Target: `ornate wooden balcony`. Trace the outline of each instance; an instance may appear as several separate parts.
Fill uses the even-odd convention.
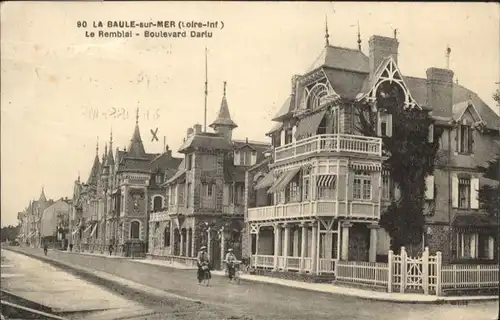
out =
[[[248,208],[248,222],[283,221],[298,219],[322,217],[348,217],[356,219],[378,220],[380,216],[379,204],[371,202],[351,201],[346,205],[344,201],[339,202],[339,212],[337,212],[337,200],[318,200],[312,201],[281,204],[271,206],[252,208]]]
[[[376,156],[382,156],[382,139],[380,138],[354,135],[340,134],[325,134],[321,135],[318,135],[291,143],[283,146],[277,147],[274,152],[274,163],[286,160],[292,159],[298,156],[309,155],[321,152],[345,152],[362,154]]]

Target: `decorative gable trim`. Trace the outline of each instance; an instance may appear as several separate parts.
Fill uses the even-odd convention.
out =
[[[468,100],[467,103],[468,104],[466,108],[464,108],[464,109],[460,115],[456,120],[456,122],[460,123],[463,117],[468,110],[471,109],[473,110],[479,120],[473,125],[478,126],[485,126],[486,124],[486,123],[482,118],[477,109],[472,101],[473,100]]]
[[[369,102],[376,102],[376,94],[379,86],[384,82],[396,83],[400,85],[405,95],[404,109],[414,108],[423,109],[416,101],[412,96],[410,92],[409,87],[406,83],[402,74],[392,56],[387,58],[386,58],[384,62],[380,64],[377,70],[374,74],[373,80],[371,82],[371,87],[367,93],[358,95],[357,100],[358,101],[365,99]]]
[[[322,106],[327,104],[328,102],[335,101],[341,98],[339,94],[335,92],[330,81],[327,76],[322,67],[311,74],[306,80],[301,81],[301,84],[304,88],[299,92],[300,96],[297,107],[295,110],[295,115],[301,114],[305,112],[312,111],[307,108],[308,101],[312,95],[318,96],[317,107],[315,110],[319,109]],[[306,86],[309,86],[312,85],[309,90]],[[320,82],[324,80],[324,83]],[[314,77],[311,75],[315,75]]]

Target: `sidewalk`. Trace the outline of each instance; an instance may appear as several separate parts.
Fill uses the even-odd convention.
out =
[[[468,296],[446,297],[440,297],[433,295],[416,294],[406,293],[391,293],[338,286],[333,284],[315,283],[309,283],[263,276],[252,275],[248,274],[242,274],[241,279],[247,281],[271,284],[318,292],[350,296],[370,300],[403,303],[447,303],[460,302],[465,303],[469,302],[492,301],[498,300],[498,296]],[[110,258],[120,258],[129,259],[135,262],[163,266],[167,268],[171,268],[187,270],[194,270],[195,268],[188,267],[179,263],[171,263],[166,261],[154,260],[148,258],[140,259],[135,259],[83,252],[78,254],[85,254],[105,257]],[[212,275],[225,276],[225,271],[213,270]]]

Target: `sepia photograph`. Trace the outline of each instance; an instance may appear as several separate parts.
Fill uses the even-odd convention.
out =
[[[0,5],[1,207],[0,319],[116,320],[120,319],[197,320],[446,320],[500,320],[500,4],[493,2],[459,2],[171,1],[6,1]]]

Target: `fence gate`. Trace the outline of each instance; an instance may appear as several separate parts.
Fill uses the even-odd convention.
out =
[[[389,253],[389,261],[392,271],[392,287],[401,293],[410,292],[427,294],[431,291],[435,291],[435,284],[432,280],[436,278],[436,264],[437,260],[435,256],[430,257],[428,247],[426,247],[422,254],[417,257],[409,257],[404,247],[402,247],[399,255],[393,255],[391,250]]]

